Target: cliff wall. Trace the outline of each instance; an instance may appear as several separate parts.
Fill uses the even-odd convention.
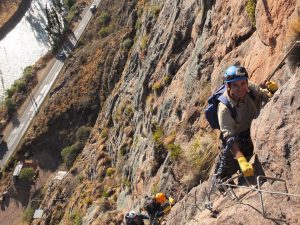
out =
[[[204,1],[194,0],[138,1],[133,0],[116,2],[103,1],[95,17],[73,56],[67,63],[64,71],[32,126],[20,152],[31,151],[43,170],[56,171],[61,161],[60,151],[65,147],[74,144],[76,130],[83,125],[93,128],[84,147],[72,166],[66,179],[60,183],[47,182],[40,207],[47,209],[47,219],[43,221],[34,220],[32,224],[72,224],[76,218],[81,218],[84,224],[121,224],[124,213],[131,209],[139,209],[145,196],[160,191],[169,193],[178,201],[167,218],[169,224],[273,224],[274,220],[264,218],[256,209],[259,205],[257,194],[246,194],[246,202],[236,203],[224,197],[214,197],[214,207],[218,212],[218,218],[211,218],[208,210],[198,210],[192,207],[182,208],[186,204],[196,201],[203,204],[204,187],[208,187],[209,174],[218,150],[218,134],[210,129],[203,116],[203,112],[208,96],[221,84],[223,71],[228,66],[238,63],[246,67],[253,82],[262,82],[274,70],[294,41],[299,38],[299,4],[295,0],[281,1],[258,1],[254,10],[244,1]],[[299,48],[295,48],[288,60],[276,72],[273,78],[280,84],[280,88],[271,101],[266,104],[251,130],[257,154],[267,175],[288,179],[288,189],[295,193],[300,193],[297,171],[299,158],[299,102],[298,97],[299,77],[298,66]],[[298,224],[299,201],[293,199],[289,200],[272,196],[267,199],[266,205],[278,219],[287,219],[290,224]],[[103,11],[111,15],[108,36],[103,35]],[[56,201],[61,198],[68,201]],[[273,184],[266,183],[267,188]]]

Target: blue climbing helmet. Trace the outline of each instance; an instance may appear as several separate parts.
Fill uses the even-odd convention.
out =
[[[241,80],[248,80],[248,74],[245,68],[241,66],[231,66],[227,68],[224,75],[224,82],[227,83],[235,82]]]

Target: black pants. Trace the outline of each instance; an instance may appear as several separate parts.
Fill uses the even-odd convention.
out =
[[[225,178],[229,178],[240,169],[239,166],[238,162],[234,157],[231,151],[228,151],[228,149],[226,149],[226,142],[222,140],[222,143],[220,147],[221,151],[217,159],[217,161],[215,169],[215,174],[218,174],[218,178],[222,179]],[[248,139],[240,140],[238,143],[241,150],[241,151],[247,160],[249,161],[253,154],[253,144],[251,138],[246,138]]]

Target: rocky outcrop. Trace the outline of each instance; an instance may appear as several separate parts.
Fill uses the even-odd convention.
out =
[[[300,125],[298,117],[300,108],[300,101],[296,99],[299,93],[296,87],[300,83],[299,74],[294,74],[266,105],[261,112],[259,118],[254,121],[251,131],[255,146],[256,153],[266,176],[285,180],[288,188],[288,192],[293,196],[289,196],[282,194],[272,194],[262,192],[264,208],[261,205],[258,191],[250,191],[241,188],[233,190],[241,200],[233,200],[228,196],[217,196],[214,192],[210,195],[211,201],[207,198],[210,187],[210,183],[206,182],[190,191],[173,209],[168,218],[168,224],[274,224],[286,221],[289,224],[299,224],[299,197],[300,197],[298,168],[299,154],[297,150],[299,147],[299,134],[298,129]],[[284,182],[269,180],[260,187],[264,191],[279,192],[286,193]],[[213,213],[206,208],[208,203],[213,203],[212,208]],[[266,212],[265,217],[263,215],[263,208]],[[253,190],[258,188],[252,185]]]

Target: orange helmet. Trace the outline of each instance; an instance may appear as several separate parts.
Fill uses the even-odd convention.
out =
[[[163,203],[167,200],[166,195],[163,193],[158,193],[155,195],[155,199],[157,202],[162,204]]]

